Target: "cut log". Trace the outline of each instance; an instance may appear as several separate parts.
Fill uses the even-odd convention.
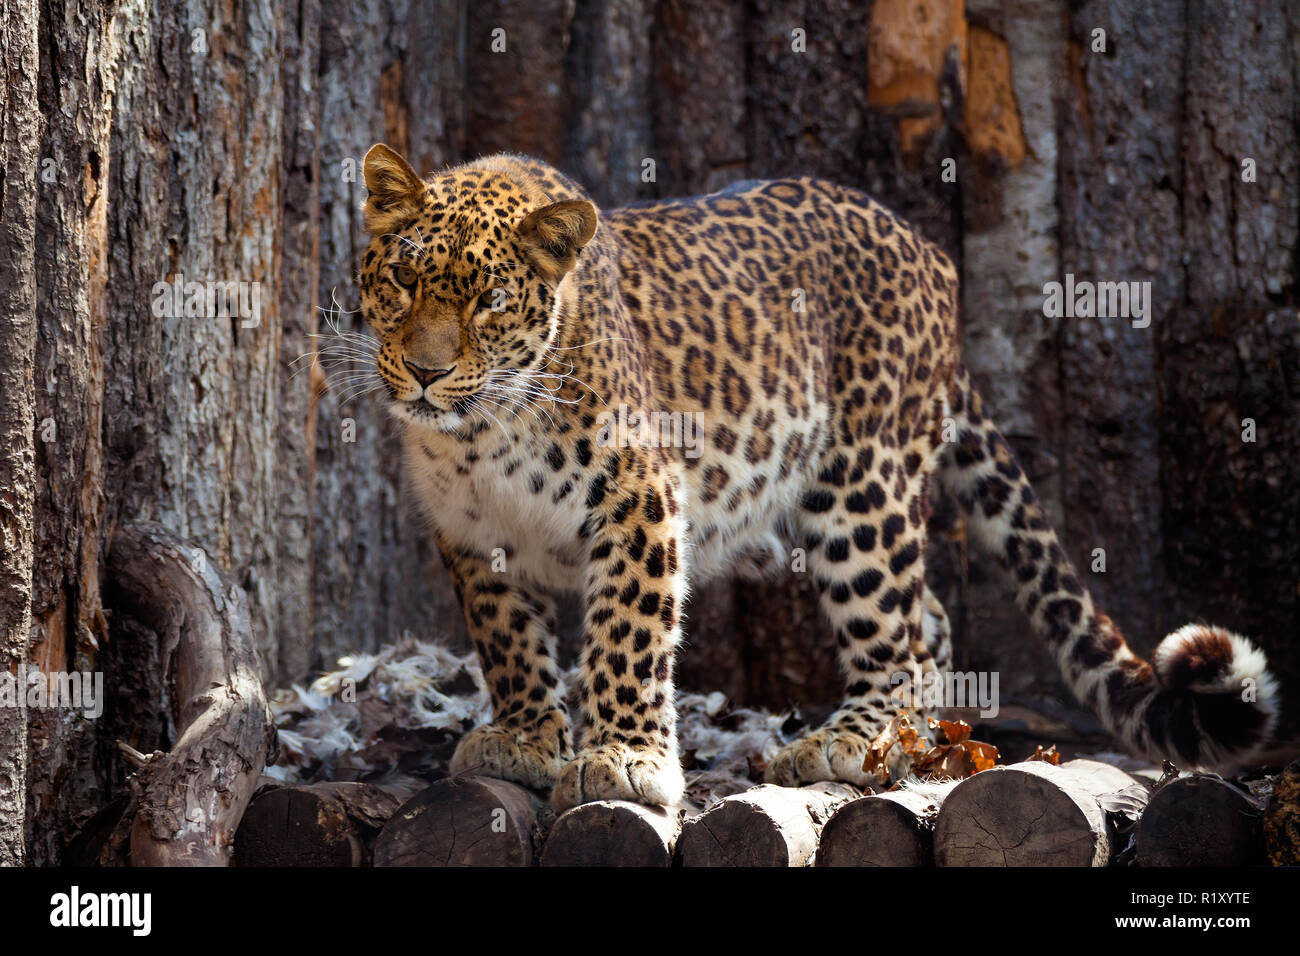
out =
[[[938,866],[1106,866],[1116,851],[1113,829],[1098,799],[1133,786],[1134,779],[1114,766],[1082,758],[1056,766],[1042,761],[1030,761],[983,771],[959,783],[943,802],[934,831],[934,857]]]
[[[119,529],[113,539],[109,562],[109,606],[151,628],[159,637],[159,658],[170,687],[176,742],[169,753],[140,754],[123,742],[118,747],[139,772],[132,781],[136,809],[130,832],[130,858],[133,866],[228,866],[235,833],[275,742],[275,731],[262,684],[242,590],[226,581],[205,554],[158,526],[132,526]]]
[[[676,844],[676,856],[681,866],[778,867],[797,867],[810,865],[816,851],[819,836],[825,823],[840,806],[862,795],[859,790],[845,784],[819,782],[799,789],[764,784],[726,798],[705,813],[686,822]]]
[[[369,865],[375,840],[384,824],[402,804],[399,799],[374,785],[355,782],[330,782],[306,786],[283,786],[264,789],[256,796],[246,812],[235,837],[234,861],[236,866],[305,867],[355,867]]]
[[[1288,765],[1280,775],[1275,779],[1273,793],[1269,799],[1264,818],[1266,848],[1270,862],[1276,866],[1300,866],[1300,758]]]
[[[439,781],[404,803],[384,827],[375,843],[374,866],[532,866],[537,858],[536,846],[553,816],[548,806],[534,793],[518,785],[486,776],[456,776]]]
[[[933,834],[935,822],[945,791],[935,788],[937,792],[897,791],[864,797],[841,806],[827,823],[822,831],[815,861],[817,867],[915,867],[933,865]]]
[[[666,808],[646,806],[621,800],[591,802],[572,808],[559,817],[551,829],[541,856],[541,866],[666,867],[672,866],[674,847],[684,819],[692,810],[685,807]]]
[[[1247,866],[1264,864],[1263,803],[1215,775],[1194,774],[1171,780],[1153,794],[1138,824],[1136,840],[1136,864],[1143,867]]]

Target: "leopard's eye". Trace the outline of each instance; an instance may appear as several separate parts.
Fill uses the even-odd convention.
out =
[[[407,289],[413,289],[417,281],[417,275],[414,269],[405,265],[398,265],[393,267],[392,274],[397,283]]]
[[[506,298],[505,290],[497,288],[488,290],[479,295],[475,305],[475,312],[490,311],[499,312],[503,311]]]

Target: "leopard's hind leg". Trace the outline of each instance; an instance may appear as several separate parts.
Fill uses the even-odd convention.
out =
[[[841,780],[864,785],[872,779],[862,768],[871,741],[899,708],[890,691],[905,681],[915,681],[927,662],[934,667],[934,653],[926,650],[923,616],[926,609],[924,567],[927,473],[931,458],[928,438],[920,436],[914,441],[890,446],[868,437],[855,444],[835,443],[823,454],[821,471],[804,496],[799,517],[808,550],[808,564],[834,633],[846,686],[845,700],[824,725],[782,749],[768,767],[769,780],[789,787],[822,780]]]

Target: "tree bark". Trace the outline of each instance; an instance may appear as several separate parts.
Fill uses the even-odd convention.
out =
[[[650,64],[651,22],[654,4],[648,0],[578,0],[574,10],[571,37],[565,69],[569,87],[569,101],[565,124],[565,165],[580,182],[586,184],[598,204],[613,207],[656,194],[657,158],[652,154]],[[646,182],[643,173],[646,159],[654,161],[654,179]]]
[[[0,674],[21,674],[26,664],[33,576],[35,358],[37,335],[37,297],[34,252],[40,114],[37,99],[37,5],[29,0],[6,4],[0,23],[0,61],[7,80],[0,98],[0,184],[0,356],[0,396],[0,499]],[[22,864],[26,858],[24,834],[27,794],[27,712],[23,706],[0,707],[0,866]]]
[[[972,0],[966,4],[972,43],[1005,44],[1006,63],[972,54],[967,81],[971,100],[965,110],[967,135],[976,141],[956,165],[962,204],[962,313],[964,360],[1056,528],[1065,528],[1061,497],[1061,457],[1062,396],[1057,364],[1059,324],[1044,317],[1042,287],[1060,276],[1058,188],[1058,105],[1067,88],[1062,69],[1067,45],[1061,26],[1065,20],[1064,1],[1007,4],[994,0]],[[992,560],[966,546],[963,525],[956,530],[955,568],[937,581],[954,629],[954,660],[962,671],[999,671],[1002,694],[1069,699],[1051,655],[1037,642],[1023,640],[1024,620]],[[1023,139],[1003,142],[992,136],[982,149],[980,131],[1000,109]],[[948,558],[944,544],[935,542],[936,557]],[[1009,86],[1008,95],[997,96],[998,88]]]
[[[1188,4],[1187,92],[1182,137],[1182,242],[1187,304],[1159,331],[1162,356],[1160,438],[1163,520],[1156,539],[1163,541],[1169,584],[1163,593],[1166,618],[1174,625],[1197,618],[1219,622],[1260,642],[1285,688],[1300,680],[1300,656],[1294,652],[1295,623],[1300,617],[1300,473],[1294,465],[1300,452],[1300,315],[1295,308],[1297,230],[1300,226],[1300,74],[1294,40],[1300,30],[1300,4],[1223,6],[1195,1]],[[1284,693],[1279,740],[1300,740],[1300,710],[1294,693]],[[1243,181],[1246,159],[1253,162],[1255,182]],[[1254,441],[1248,440],[1247,419],[1254,424]]]
[[[1136,328],[1126,316],[1061,318],[1059,358],[1064,410],[1063,453],[1064,546],[1079,568],[1092,568],[1094,548],[1105,551],[1106,573],[1085,573],[1088,584],[1102,606],[1129,635],[1137,652],[1147,654],[1167,628],[1154,594],[1164,593],[1165,580],[1160,522],[1159,389],[1158,352],[1159,330],[1179,321],[1178,307],[1186,295],[1180,233],[1180,142],[1182,82],[1188,27],[1181,0],[1161,0],[1144,4],[1088,2],[1072,8],[1066,66],[1070,88],[1061,136],[1061,282],[1068,273],[1085,282],[1150,282],[1150,328]],[[1093,29],[1106,29],[1107,52],[1092,52]]]
[[[109,257],[107,228],[111,158],[109,132],[116,54],[110,24],[112,8],[99,2],[73,0],[41,6],[38,95],[44,122],[40,141],[41,173],[37,187],[35,257],[37,323],[35,428],[37,432],[29,666],[44,674],[93,670],[96,653],[106,634],[99,590],[99,550],[105,503],[101,433],[105,366],[101,335],[107,320],[105,286]],[[45,861],[57,852],[57,834],[67,829],[76,810],[97,801],[89,747],[94,738],[93,722],[46,707],[28,712],[30,852],[34,861]]]
[[[279,471],[276,502],[275,533],[278,584],[274,594],[278,637],[273,673],[284,683],[308,679],[315,659],[315,623],[312,596],[316,453],[315,388],[322,372],[310,357],[317,342],[320,275],[319,260],[321,152],[319,69],[321,13],[317,0],[309,0],[286,12],[280,35],[283,91],[281,180],[282,202],[281,236],[276,248],[279,304],[282,317],[278,362],[279,376],[278,424],[274,453]]]

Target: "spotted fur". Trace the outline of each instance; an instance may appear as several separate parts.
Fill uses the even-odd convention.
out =
[[[937,476],[970,511],[975,534],[1011,569],[1022,605],[1079,695],[1133,751],[1200,763],[1247,754],[1267,736],[1273,720],[1272,684],[1260,656],[1242,639],[1207,627],[1180,631],[1162,643],[1154,668],[1135,657],[1085,593],[1002,436],[983,413],[958,358],[957,271],[943,254],[866,194],[812,178],[743,183],[717,194],[600,212],[581,188],[544,164],[523,157],[495,155],[423,179],[382,144],[366,155],[368,246],[361,264],[362,307],[380,342],[377,365],[403,429],[408,471],[454,580],[491,694],[495,718],[462,739],[452,764],[546,788],[558,808],[601,797],[670,804],[682,795],[671,678],[690,584],[741,566],[759,574],[789,566],[793,547],[803,548],[836,642],[846,682],[845,702],[823,725],[781,752],[768,768],[771,780],[790,785],[831,778],[860,782],[867,744],[896,707],[888,694],[896,672],[947,666],[947,618],[923,581],[928,495]],[[585,601],[580,744],[575,752],[555,659],[553,592],[580,588]],[[677,443],[619,439],[609,428],[621,408],[632,425],[648,414],[691,416],[699,431]],[[1241,701],[1242,678],[1256,679],[1258,701]]]

